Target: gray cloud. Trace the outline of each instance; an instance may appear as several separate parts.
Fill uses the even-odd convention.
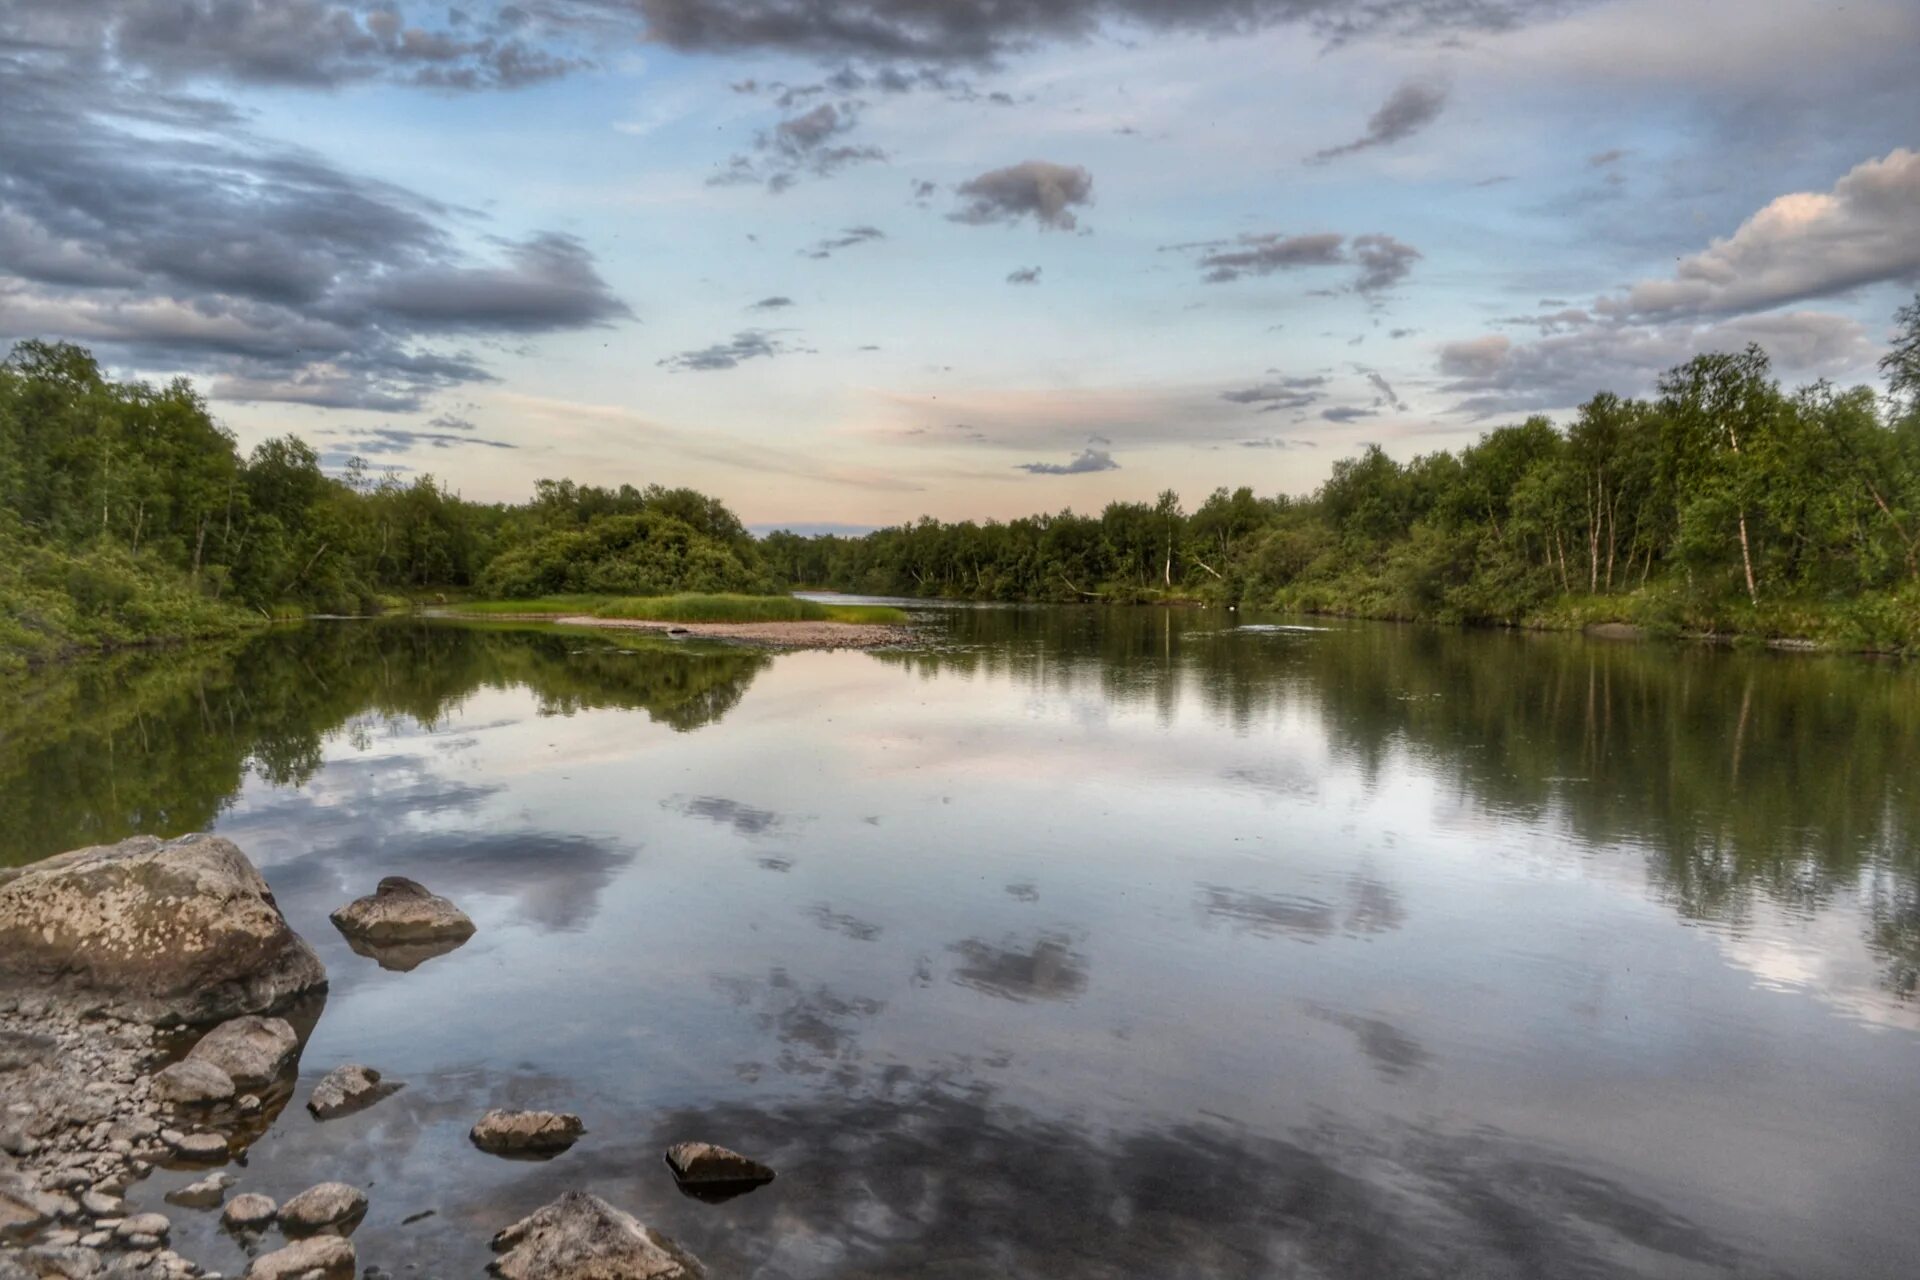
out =
[[[771,330],[749,329],[737,332],[731,339],[702,348],[673,354],[658,361],[657,365],[676,370],[713,371],[735,368],[744,361],[757,358],[769,358],[796,350],[780,341]]]
[[[58,20],[28,21],[12,51],[0,59],[0,95],[9,113],[0,148],[0,338],[36,335],[86,341],[124,364],[207,375],[216,397],[396,411],[417,410],[429,394],[490,377],[473,355],[435,345],[460,336],[528,335],[609,323],[632,314],[600,277],[590,253],[574,238],[550,232],[490,239],[479,261],[453,235],[459,211],[390,183],[358,177],[304,151],[251,135],[229,104],[139,79],[83,41],[61,41]],[[82,5],[80,19],[107,11]]]
[[[1329,40],[1344,41],[1375,35],[1506,30],[1539,11],[1551,12],[1567,6],[1557,0],[1373,0],[1344,6],[1321,0],[1051,0],[1045,3],[988,0],[840,0],[832,4],[795,0],[636,0],[652,38],[678,49],[703,52],[774,51],[818,56],[988,63],[1046,40],[1081,40],[1112,26],[1210,34],[1245,33],[1280,24],[1300,24]]]
[[[1268,406],[1273,409],[1302,408],[1320,399],[1320,393],[1312,389],[1321,385],[1327,380],[1322,377],[1307,378],[1286,378],[1241,389],[1222,392],[1219,398],[1234,404]]]
[[[1042,272],[1042,268],[1038,266],[1017,269],[1007,275],[1006,280],[1008,284],[1023,285],[1033,285],[1039,283]]]
[[[329,433],[329,439],[340,441],[338,447],[349,452],[372,456],[411,452],[424,446],[439,449],[468,446],[502,449],[514,449],[520,447],[508,442],[452,433],[383,427]]]
[[[1498,333],[1449,343],[1440,348],[1436,369],[1446,380],[1440,390],[1461,396],[1454,410],[1480,416],[1505,412],[1572,407],[1604,389],[1631,396],[1651,391],[1660,373],[1704,351],[1737,351],[1754,342],[1766,349],[1781,372],[1844,379],[1870,376],[1878,351],[1859,322],[1833,313],[1791,310],[1703,324],[1677,322],[1654,325],[1605,323],[1520,343]]]
[[[949,216],[951,220],[968,224],[1015,223],[1031,216],[1042,229],[1074,230],[1078,223],[1072,209],[1092,202],[1092,174],[1083,167],[1038,160],[1030,160],[984,173],[959,185],[957,191],[964,203]]]
[[[1588,166],[1594,168],[1604,168],[1615,164],[1629,154],[1628,150],[1620,148],[1612,148],[1589,156],[1587,160]]]
[[[1417,249],[1381,232],[1354,236],[1350,242],[1341,233],[1323,232],[1293,235],[1281,233],[1245,233],[1231,240],[1163,246],[1165,251],[1198,251],[1197,264],[1206,283],[1227,283],[1248,276],[1261,277],[1294,270],[1350,265],[1359,269],[1349,290],[1365,294],[1381,292],[1404,280],[1422,255]],[[1315,290],[1316,296],[1336,296],[1338,289]]]
[[[755,137],[755,157],[736,153],[722,170],[708,179],[709,185],[763,183],[771,193],[777,194],[795,185],[803,175],[827,178],[852,165],[887,160],[887,153],[879,147],[834,141],[851,133],[858,126],[859,104],[853,100],[837,104],[825,103],[781,121]]]
[[[1318,448],[1317,443],[1310,440],[1273,437],[1239,440],[1240,447],[1247,448],[1282,450],[1290,450],[1302,448]]]
[[[1351,142],[1315,152],[1312,162],[1323,163],[1341,156],[1401,141],[1425,128],[1438,118],[1444,109],[1449,92],[1446,83],[1433,80],[1411,80],[1399,86],[1370,118],[1364,134]]]
[[[1375,233],[1356,237],[1353,242],[1354,256],[1361,270],[1353,286],[1356,291],[1363,293],[1377,292],[1389,288],[1403,280],[1411,271],[1413,264],[1423,256],[1418,250],[1388,235]]]
[[[1318,233],[1288,236],[1277,233],[1243,234],[1228,247],[1212,247],[1199,258],[1199,265],[1206,270],[1203,279],[1212,283],[1222,283],[1248,275],[1264,276],[1280,271],[1345,263],[1344,236],[1337,233]]]
[[[1380,395],[1384,403],[1391,405],[1395,409],[1404,411],[1407,407],[1400,399],[1392,386],[1384,376],[1376,370],[1361,369],[1368,381]]]
[[[9,7],[9,24],[19,21],[22,43],[99,63],[108,58],[123,71],[141,73],[170,84],[212,80],[266,86],[326,89],[361,81],[385,80],[451,90],[511,89],[548,80],[590,64],[564,49],[542,48],[543,39],[566,44],[570,24],[535,21],[528,11],[508,4],[481,18],[445,10],[447,22],[437,27],[410,24],[395,6],[322,0],[168,0],[164,3],[43,3],[27,0]]]
[[[1107,450],[1091,447],[1083,450],[1065,464],[1036,462],[1020,464],[1015,469],[1038,475],[1067,475],[1093,473],[1119,469],[1119,465]]]
[[[845,228],[839,235],[822,239],[808,249],[801,251],[805,256],[816,259],[828,259],[835,251],[886,238],[883,230],[870,225],[859,225]]]
[[[1367,418],[1377,416],[1377,411],[1348,406],[1340,406],[1321,410],[1320,417],[1326,421],[1344,424]]]
[[[783,295],[777,295],[764,298],[750,305],[749,310],[770,310],[787,308],[796,305],[792,299]]]

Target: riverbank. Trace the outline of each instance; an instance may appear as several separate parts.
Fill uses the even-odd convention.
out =
[[[802,620],[731,623],[707,622],[678,622],[578,615],[553,617],[551,621],[559,626],[642,631],[673,636],[713,639],[774,648],[841,649],[873,649],[894,647],[910,643],[915,638],[912,628],[904,625]]]

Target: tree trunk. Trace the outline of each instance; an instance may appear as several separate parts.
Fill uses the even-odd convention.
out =
[[[1743,505],[1739,515],[1739,532],[1746,586],[1752,604],[1757,605],[1758,601],[1756,581],[1752,563],[1746,513]]]

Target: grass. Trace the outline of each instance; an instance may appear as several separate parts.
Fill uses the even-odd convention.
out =
[[[827,604],[791,596],[757,596],[733,594],[685,594],[661,597],[635,597],[612,601],[593,611],[598,617],[671,622],[753,623],[758,622],[795,621],[873,624],[904,624],[909,618],[903,610],[889,606]]]
[[[622,598],[586,595],[469,602],[455,606],[458,612],[499,616],[526,615],[588,615],[612,619],[691,623],[697,622],[744,623],[795,621],[871,624],[904,624],[909,618],[904,611],[888,606],[826,604],[784,595],[759,596],[736,594],[682,594],[670,596]]]

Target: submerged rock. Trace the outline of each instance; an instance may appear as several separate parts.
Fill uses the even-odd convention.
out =
[[[208,1132],[185,1134],[167,1130],[160,1136],[168,1149],[181,1161],[193,1164],[209,1164],[223,1162],[230,1156],[231,1147],[228,1138],[220,1134]]]
[[[207,1210],[219,1207],[224,1199],[226,1192],[234,1183],[233,1175],[223,1172],[215,1172],[195,1182],[166,1193],[164,1198],[167,1203],[184,1208]]]
[[[247,1016],[226,1021],[212,1030],[193,1046],[183,1063],[210,1066],[224,1073],[237,1088],[259,1088],[273,1083],[296,1059],[300,1046],[299,1037],[285,1019]]]
[[[594,1195],[573,1191],[500,1232],[491,1243],[494,1251],[502,1255],[488,1269],[503,1280],[695,1280],[706,1275],[702,1264],[671,1241]]]
[[[274,1222],[278,1215],[278,1206],[270,1197],[256,1193],[246,1193],[235,1197],[227,1203],[221,1218],[222,1225],[230,1230],[241,1232],[263,1230]]]
[[[334,1119],[364,1109],[401,1088],[401,1083],[385,1083],[379,1071],[356,1063],[336,1068],[317,1084],[307,1104],[309,1112],[321,1120]]]
[[[279,1220],[282,1231],[291,1238],[328,1233],[343,1236],[351,1235],[364,1218],[368,1208],[367,1197],[358,1189],[343,1183],[331,1182],[315,1186],[288,1200],[280,1209]]]
[[[773,1180],[776,1174],[770,1167],[731,1150],[708,1143],[691,1142],[678,1144],[668,1149],[664,1157],[681,1190],[694,1198],[717,1203],[748,1192]]]
[[[333,912],[329,918],[348,938],[375,945],[463,943],[476,931],[471,919],[450,902],[408,878],[395,876],[380,881],[373,895],[361,898]]]
[[[313,950],[291,930],[258,870],[234,844],[221,838],[196,834],[167,842],[148,835],[72,851],[20,868],[0,870],[0,989],[92,1002],[119,1016],[151,1023],[205,1024],[242,1014],[268,1011],[327,982],[324,968]]]
[[[497,1155],[545,1156],[558,1154],[571,1147],[585,1132],[583,1123],[577,1115],[553,1112],[493,1110],[486,1113],[470,1132],[470,1140],[481,1149]]]
[[[244,1274],[244,1280],[353,1280],[357,1259],[353,1244],[339,1236],[326,1235],[312,1237],[254,1259]]]
[[[227,1072],[210,1060],[190,1058],[164,1068],[153,1077],[151,1088],[154,1096],[161,1101],[181,1105],[200,1105],[224,1102],[232,1099],[237,1091],[235,1081]]]

